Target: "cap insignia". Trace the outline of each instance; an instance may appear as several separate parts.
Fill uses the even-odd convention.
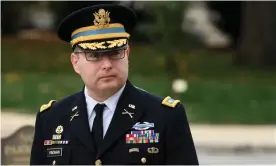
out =
[[[109,22],[110,22],[110,18],[109,16],[110,12],[106,11],[103,9],[99,9],[97,14],[97,12],[94,13],[94,25],[98,26],[99,28],[103,28],[107,26],[108,26]]]

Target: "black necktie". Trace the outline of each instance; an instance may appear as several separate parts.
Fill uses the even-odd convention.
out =
[[[103,104],[97,104],[94,108],[94,109],[96,113],[96,115],[94,119],[92,130],[92,136],[95,146],[96,150],[98,151],[103,139],[103,113],[104,107],[107,105]]]

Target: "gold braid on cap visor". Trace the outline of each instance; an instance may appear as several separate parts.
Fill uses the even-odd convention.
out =
[[[93,26],[83,27],[76,30],[72,33],[71,38],[71,45],[73,46],[78,43],[80,42],[92,40],[96,40],[112,38],[117,38],[121,37],[125,38],[129,38],[130,35],[129,34],[125,32],[124,26],[122,24],[114,23],[115,24],[110,24],[106,27],[104,28],[100,28],[97,26]]]

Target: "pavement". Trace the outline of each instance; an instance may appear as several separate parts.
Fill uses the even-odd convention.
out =
[[[195,144],[198,149],[206,149],[206,148],[215,150],[218,149],[220,150],[225,149],[229,150],[230,149],[242,151],[250,150],[255,149],[271,150],[276,152],[276,125],[259,125],[261,126],[253,125],[220,125],[198,124],[190,124],[191,130]],[[1,138],[9,136],[23,125],[34,125],[35,121],[35,115],[30,115],[7,112],[1,112]]]

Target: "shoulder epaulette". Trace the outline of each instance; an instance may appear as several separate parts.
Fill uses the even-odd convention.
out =
[[[40,108],[40,112],[42,112],[46,110],[51,107],[54,102],[56,102],[56,100],[51,100],[51,102],[50,100],[48,104],[43,104]]]
[[[167,96],[162,102],[162,104],[173,108],[179,103],[180,103],[180,100],[175,100],[173,99],[169,96]]]

